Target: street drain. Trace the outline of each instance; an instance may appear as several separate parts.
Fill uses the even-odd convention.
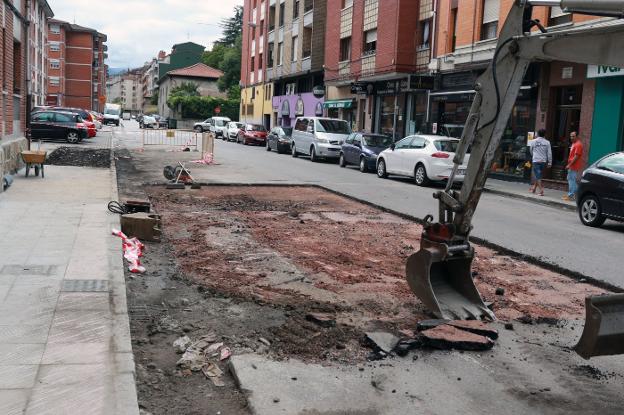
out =
[[[109,292],[109,280],[64,280],[63,283],[62,290],[60,291],[67,292]]]

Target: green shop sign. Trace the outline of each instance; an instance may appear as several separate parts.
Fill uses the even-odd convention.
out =
[[[599,65],[588,65],[587,74],[587,78],[599,78],[619,76],[624,76],[624,68],[615,67],[611,66]]]

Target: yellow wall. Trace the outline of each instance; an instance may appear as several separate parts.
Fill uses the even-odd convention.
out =
[[[249,87],[241,89],[241,100],[240,121],[245,122],[249,122],[261,124],[263,123],[263,115],[272,115],[272,95],[265,95],[265,85],[271,85],[271,91],[272,89],[272,84],[259,84],[253,87]],[[244,108],[249,105],[253,105],[253,112],[251,113],[245,114]],[[251,88],[255,88],[255,96],[252,100],[253,93]]]

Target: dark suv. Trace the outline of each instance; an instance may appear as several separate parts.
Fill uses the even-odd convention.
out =
[[[84,123],[84,121],[80,115],[72,112],[68,112],[53,110],[55,111],[44,111],[36,112],[31,114],[31,135],[33,139],[63,139],[70,143],[78,143],[88,136],[87,127]]]

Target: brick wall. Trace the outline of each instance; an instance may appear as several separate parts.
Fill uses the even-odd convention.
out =
[[[311,67],[311,71],[319,71],[323,70],[323,66],[325,63],[325,40],[327,24],[326,25],[327,9],[327,0],[315,0],[313,12],[314,16],[312,31],[312,44]],[[339,3],[337,0],[330,0],[330,2]]]

